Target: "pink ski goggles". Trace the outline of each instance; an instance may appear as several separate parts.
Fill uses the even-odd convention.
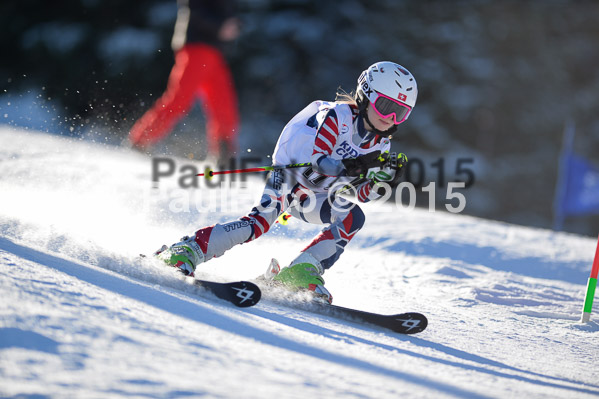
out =
[[[372,104],[375,111],[379,116],[383,118],[387,118],[391,115],[393,115],[394,124],[398,125],[405,121],[409,115],[412,108],[398,100],[392,98],[377,92],[378,96]]]

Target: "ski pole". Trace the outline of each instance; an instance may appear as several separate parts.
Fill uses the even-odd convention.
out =
[[[215,171],[207,167],[204,173],[197,174],[197,176],[205,177],[208,179],[216,175],[235,174],[257,172],[269,171],[287,169],[305,167],[311,166],[310,162],[305,163],[290,164],[279,166],[265,166],[250,168],[227,170],[219,171]]]
[[[257,172],[288,169],[295,168],[308,167],[312,165],[309,161],[305,163],[300,163],[277,166],[263,166],[251,168],[215,171],[207,167],[204,172],[196,175],[202,177],[210,178],[217,175],[234,174]],[[389,155],[388,152],[378,156],[374,162],[373,166],[386,163],[389,159]]]
[[[339,195],[344,193],[349,190],[366,181],[367,179],[362,177],[358,177],[352,181],[336,191],[333,195]],[[276,223],[283,225],[288,225],[289,219],[293,216],[287,212],[283,212],[277,219]]]

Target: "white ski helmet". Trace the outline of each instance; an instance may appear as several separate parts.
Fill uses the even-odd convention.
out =
[[[361,112],[365,115],[365,111],[369,103],[372,104],[376,112],[380,115],[385,117],[394,113],[394,121],[396,126],[406,120],[409,116],[416,103],[418,91],[416,81],[412,74],[404,67],[392,62],[385,61],[375,63],[363,72],[358,79],[358,83],[356,93],[356,101]]]

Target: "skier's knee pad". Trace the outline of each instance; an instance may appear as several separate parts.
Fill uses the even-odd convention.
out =
[[[365,222],[365,215],[364,213],[358,205],[356,205],[356,206],[352,208],[351,213],[353,216],[353,220],[354,228],[357,229],[361,229],[363,226]]]
[[[353,233],[356,232],[362,228],[365,222],[365,214],[358,205],[354,204],[348,211],[346,215],[341,218],[344,230],[349,233]]]

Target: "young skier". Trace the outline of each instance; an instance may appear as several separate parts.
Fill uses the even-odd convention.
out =
[[[284,128],[275,147],[273,158],[273,166],[310,162],[312,166],[295,169],[276,169],[270,172],[260,203],[247,215],[232,222],[205,227],[168,248],[164,245],[156,254],[159,258],[187,275],[193,275],[198,265],[219,256],[236,245],[252,241],[267,232],[283,211],[308,223],[325,225],[324,229],[290,264],[279,272],[276,263],[274,280],[293,290],[309,290],[331,302],[333,297],[324,286],[323,273],[337,261],[346,246],[364,224],[365,217],[359,206],[342,198],[337,195],[351,184],[360,203],[381,197],[385,190],[397,185],[407,159],[404,154],[389,155],[390,137],[409,116],[417,100],[417,84],[411,73],[400,65],[390,62],[379,62],[372,65],[359,76],[355,97],[340,93],[336,102],[314,101],[293,118]]]

